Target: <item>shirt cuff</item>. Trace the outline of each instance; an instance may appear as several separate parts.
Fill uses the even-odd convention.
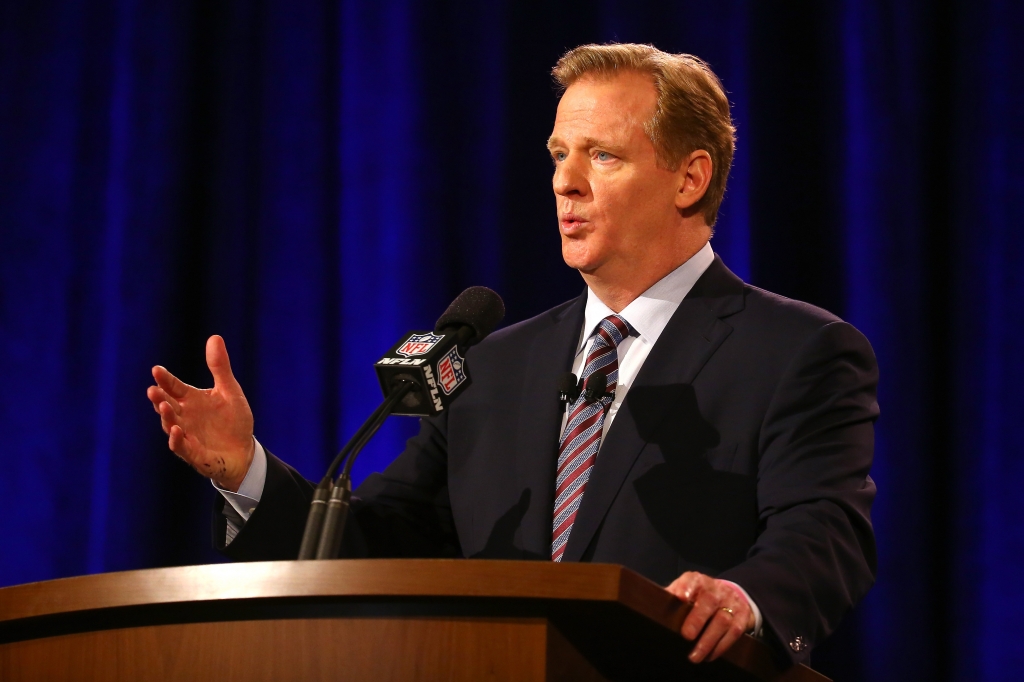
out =
[[[752,611],[755,618],[755,623],[751,633],[756,637],[760,637],[762,634],[763,621],[761,612],[756,604],[745,590],[739,585],[731,581],[722,581],[729,584],[742,594],[748,603]]]
[[[223,488],[211,481],[216,490],[220,493],[241,518],[243,522],[247,521],[260,501],[266,480],[267,466],[266,454],[262,445],[254,437],[254,455],[252,463],[237,492],[233,492]]]

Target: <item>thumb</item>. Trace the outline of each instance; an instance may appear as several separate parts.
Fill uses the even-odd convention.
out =
[[[218,335],[213,335],[208,340],[206,346],[206,361],[214,380],[214,387],[221,387],[232,388],[239,385],[232,373],[229,358],[225,343],[222,337]]]

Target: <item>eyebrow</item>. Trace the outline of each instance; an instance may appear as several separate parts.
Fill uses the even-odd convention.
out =
[[[598,147],[613,152],[621,152],[624,148],[618,145],[614,145],[591,137],[586,137],[583,141],[585,148],[589,148]],[[563,144],[560,139],[558,139],[553,136],[547,140],[546,147],[550,150],[554,144],[559,143]]]

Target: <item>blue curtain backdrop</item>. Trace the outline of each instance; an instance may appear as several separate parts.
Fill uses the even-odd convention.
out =
[[[207,542],[210,486],[171,455],[144,393],[152,364],[162,363],[191,383],[209,385],[202,344],[209,333],[222,333],[255,412],[258,438],[310,477],[318,477],[333,452],[379,400],[370,363],[405,330],[428,327],[455,294],[470,283],[500,291],[515,322],[578,294],[582,281],[560,261],[545,143],[557,101],[547,72],[564,49],[586,42],[637,41],[701,55],[720,73],[733,101],[740,145],[713,246],[736,272],[754,284],[826,307],[856,324],[874,343],[882,375],[875,475],[880,491],[874,515],[880,550],[879,583],[814,661],[838,680],[1012,680],[1024,669],[1024,453],[1024,365],[1019,344],[1024,318],[1024,7],[1009,0],[790,2],[416,2],[412,0],[0,2],[0,586],[98,571],[217,561]],[[416,424],[394,419],[360,459],[358,476],[387,465]]]

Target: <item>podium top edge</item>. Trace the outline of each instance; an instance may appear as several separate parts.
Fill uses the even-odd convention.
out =
[[[451,597],[605,601],[630,601],[624,604],[649,616],[651,598],[657,603],[655,613],[674,603],[683,605],[657,585],[618,565],[496,560],[444,559],[344,559],[329,561],[285,561],[183,566],[87,575],[0,588],[0,622],[94,610],[148,605],[229,600],[352,597]]]
[[[71,616],[136,607],[266,600],[369,598],[511,599],[615,603],[678,633],[691,607],[651,581],[622,566],[610,564],[499,560],[449,559],[344,559],[328,561],[285,561],[198,565],[116,572],[73,577],[0,588],[0,629],[21,627],[19,622],[38,618]],[[724,657],[729,663],[754,674],[754,679],[795,682],[827,680],[804,666],[794,666],[781,675],[766,646],[745,635]]]

